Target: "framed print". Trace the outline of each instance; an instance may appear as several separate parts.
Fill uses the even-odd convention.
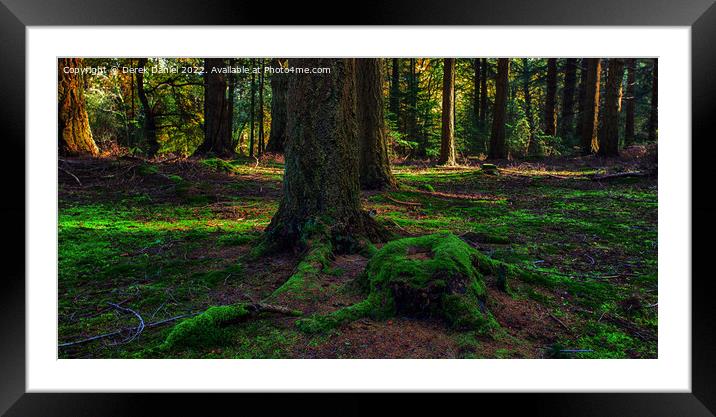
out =
[[[713,415],[713,311],[705,252],[712,227],[708,162],[711,141],[705,136],[714,107],[712,40],[716,9],[708,0],[676,5],[613,2],[487,3],[363,5],[323,26],[297,5],[280,8],[271,16],[257,4],[217,4],[207,8],[184,2],[55,2],[49,5],[2,0],[4,123],[10,157],[4,167],[10,272],[3,284],[3,411],[17,415],[133,415],[158,402],[168,414],[207,413],[206,405],[232,404],[235,393],[340,393],[329,397],[291,394],[284,410],[321,401],[356,415],[371,412],[374,397],[346,393],[471,393],[461,399],[491,402],[512,411],[554,415]],[[428,396],[406,399],[412,406],[455,401]],[[242,399],[260,404],[271,400],[259,395]]]

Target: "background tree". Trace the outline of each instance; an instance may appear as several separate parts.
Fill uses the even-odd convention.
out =
[[[454,130],[455,128],[454,124],[455,90],[455,58],[444,58],[443,81],[442,114],[441,143],[439,163],[446,165],[455,165],[456,161],[455,150]]]
[[[397,185],[390,169],[387,145],[385,134],[383,88],[383,67],[381,59],[367,58],[365,59],[356,59],[357,114],[358,136],[360,157],[359,162],[359,173],[361,189],[382,189],[393,188]]]
[[[559,122],[559,135],[565,142],[569,137],[571,135],[572,129],[574,110],[574,99],[576,84],[576,77],[577,59],[573,58],[569,58],[565,60],[564,69],[564,82],[562,94],[562,99],[561,116]]]
[[[556,136],[557,124],[556,99],[557,89],[557,62],[556,58],[549,58],[547,61],[546,95],[545,104],[545,125],[544,134],[551,136]]]
[[[258,136],[258,154],[261,155],[264,153],[265,147],[265,143],[264,136],[265,132],[264,127],[264,119],[265,115],[264,106],[264,81],[265,77],[264,70],[264,60],[260,58],[259,63],[259,67],[260,71],[259,76],[259,95],[258,112],[259,110],[258,119],[258,129],[259,127]]]
[[[400,85],[400,58],[393,58],[391,68],[390,100],[389,102],[390,106],[390,111],[396,128],[399,128],[400,112],[400,98],[401,94]]]
[[[490,141],[489,158],[507,158],[507,150],[505,140],[506,107],[507,101],[510,59],[506,58],[499,58],[497,65],[496,87],[492,127]]]
[[[578,64],[580,75],[580,79],[578,91],[577,96],[577,106],[578,104],[577,119],[575,129],[575,137],[579,139],[579,143],[581,146],[581,139],[583,127],[584,112],[585,108],[584,109],[585,102],[587,79],[586,63],[586,59],[581,59]]]
[[[378,237],[380,228],[361,208],[358,178],[358,142],[355,115],[356,108],[355,83],[355,59],[297,59],[291,63],[298,67],[313,67],[330,68],[330,73],[305,75],[290,77],[288,84],[288,134],[290,138],[285,147],[285,168],[283,192],[278,209],[266,231],[270,245],[291,246],[312,237],[307,235],[317,229],[326,228],[334,241],[360,236]]]
[[[228,75],[221,71],[227,64],[227,60],[220,58],[206,58],[204,62],[205,73],[204,78],[204,140],[194,153],[201,154],[213,154],[225,157],[230,157],[234,155],[232,136],[232,112],[233,104],[230,99]]]
[[[276,72],[271,75],[271,120],[269,141],[266,147],[266,151],[271,152],[283,152],[286,140],[287,106],[287,92],[288,74]],[[283,67],[288,61],[284,59],[274,59],[272,64],[276,67]]]
[[[79,69],[83,67],[83,59],[75,58],[60,58],[58,64],[58,130],[59,152],[63,155],[98,155],[99,151],[94,141],[90,127],[88,115],[85,106],[85,102],[83,80],[81,75],[70,71],[69,69]]]
[[[652,75],[651,86],[652,84],[650,113],[648,129],[648,141],[653,142],[657,140],[658,109],[658,57],[653,59]]]
[[[481,68],[482,73],[481,78],[481,84],[480,91],[481,89],[480,100],[480,117],[481,125],[483,128],[486,126],[487,114],[487,88],[488,66],[488,62],[487,58],[483,58]]]
[[[610,58],[607,62],[607,76],[602,125],[599,137],[600,142],[598,151],[600,156],[618,156],[619,152],[619,118],[622,83],[624,74],[624,60],[621,58]]]
[[[625,146],[629,146],[634,142],[635,136],[635,97],[636,75],[636,59],[632,58],[626,60],[627,78],[627,90],[624,99],[626,101],[625,106],[625,133],[624,138]]]
[[[597,58],[586,58],[586,71],[585,90],[581,126],[582,124],[581,141],[582,153],[586,155],[597,152],[599,148],[598,137],[598,129],[600,93],[601,59]]]
[[[139,99],[142,105],[144,120],[144,126],[145,138],[147,142],[147,152],[148,156],[152,157],[156,155],[159,149],[159,145],[156,132],[156,124],[154,110],[150,104],[146,94],[144,83],[144,72],[148,59],[146,58],[139,58],[137,65],[139,71],[137,71],[137,90]]]
[[[406,118],[406,132],[409,140],[413,141],[417,141],[418,132],[417,119],[417,115],[418,111],[417,106],[418,86],[419,84],[415,66],[416,66],[416,59],[412,58],[409,61],[407,101]],[[418,154],[422,157],[426,156],[427,147],[425,141],[418,141],[419,145]]]
[[[533,156],[536,154],[536,144],[534,136],[535,131],[534,120],[532,110],[532,102],[531,89],[530,85],[532,76],[529,59],[524,57],[522,60],[522,86],[524,102],[524,110],[526,119],[529,127],[528,150],[528,155]]]
[[[254,157],[254,149],[255,141],[254,137],[255,131],[255,107],[256,85],[255,79],[256,77],[256,72],[254,71],[256,67],[256,59],[252,59],[251,77],[250,84],[250,118],[249,125],[250,123],[249,146],[249,157]]]

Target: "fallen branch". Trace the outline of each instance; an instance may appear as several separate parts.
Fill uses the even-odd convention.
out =
[[[572,331],[567,325],[551,313],[548,313],[549,316],[554,320],[564,327],[564,328],[570,332]]]
[[[423,204],[416,202],[409,202],[398,200],[393,198],[388,195],[385,195],[385,199],[386,198],[389,200],[399,204],[413,206],[420,206]]]
[[[130,313],[136,316],[139,320],[139,324],[136,328],[135,333],[124,341],[121,343],[128,343],[137,338],[143,331],[145,327],[145,323],[141,315],[132,309],[126,308],[114,303],[108,303],[109,305],[118,310],[123,312]]]
[[[69,171],[61,167],[58,167],[59,169],[69,175],[74,178],[77,183],[81,186],[82,186],[82,184],[78,177]]]

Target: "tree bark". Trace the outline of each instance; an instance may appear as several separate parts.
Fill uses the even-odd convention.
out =
[[[228,78],[227,74],[221,72],[227,63],[225,59],[217,58],[205,58],[204,63],[205,70],[204,79],[204,141],[196,150],[196,154],[205,155],[212,154],[224,157],[230,157],[234,155],[231,133],[232,122],[231,117],[231,108]]]
[[[536,144],[534,138],[535,129],[532,111],[532,100],[530,87],[531,77],[531,73],[529,65],[529,58],[523,58],[522,60],[523,66],[522,85],[524,100],[524,106],[525,116],[528,122],[529,132],[528,155],[532,156],[536,155]]]
[[[287,124],[287,92],[288,74],[278,73],[274,73],[271,77],[271,124],[269,141],[266,147],[266,151],[271,152],[283,152],[287,137],[286,122]],[[274,59],[273,66],[283,66],[288,60]]]
[[[601,59],[597,58],[586,58],[586,69],[585,94],[583,104],[583,111],[581,115],[582,121],[581,144],[583,156],[598,152],[599,147],[598,138],[598,126],[599,114],[600,92]]]
[[[456,164],[454,129],[455,83],[455,58],[444,58],[443,78],[442,111],[441,145],[439,163],[451,166]]]
[[[583,124],[584,104],[586,93],[586,81],[587,77],[586,64],[586,59],[581,59],[578,65],[580,72],[580,81],[579,85],[577,103],[578,107],[576,124],[575,129],[575,137],[579,139],[579,143],[581,146],[581,139]]]
[[[545,127],[544,134],[551,136],[556,136],[557,122],[556,104],[557,82],[557,62],[556,58],[549,58],[547,64],[547,80],[545,106]]]
[[[264,61],[265,60],[261,59],[259,64],[260,68],[259,81],[259,100],[258,109],[259,113],[258,118],[259,127],[258,138],[258,152],[259,156],[263,154],[265,149],[264,132],[264,68],[263,70]]]
[[[480,124],[480,96],[481,74],[481,59],[476,57],[473,61],[474,71],[474,84],[473,107],[473,111],[474,123],[477,128]]]
[[[619,123],[620,103],[622,83],[624,72],[624,60],[620,58],[610,58],[608,61],[608,67],[602,125],[599,137],[599,155],[607,157],[618,156],[619,152]]]
[[[151,157],[155,156],[159,149],[159,144],[157,140],[155,116],[152,108],[149,103],[144,87],[144,71],[137,71],[137,86],[138,96],[142,105],[144,117],[144,127],[145,135],[148,145],[147,154]],[[140,58],[138,61],[138,68],[145,68],[147,62],[147,58]]]
[[[627,73],[627,88],[625,100],[626,101],[625,110],[626,111],[625,118],[625,147],[633,144],[635,137],[635,96],[636,74],[636,58],[626,59]]]
[[[559,136],[566,141],[571,134],[574,114],[574,96],[576,84],[576,75],[577,59],[573,58],[568,58],[565,63],[564,74],[564,85],[562,101],[562,110],[559,125]]]
[[[359,149],[356,119],[355,59],[307,59],[303,58],[294,60],[297,67],[327,67],[331,69],[330,73],[305,75],[290,77],[288,84],[288,134],[290,138],[285,147],[285,173],[283,183],[283,192],[278,209],[266,231],[269,245],[281,247],[293,246],[310,239],[322,230],[331,235],[334,241],[354,240],[359,236],[379,238],[381,228],[360,208],[358,153]]]
[[[383,102],[383,67],[381,59],[368,58],[364,59],[356,59],[357,109],[358,136],[360,157],[359,166],[360,186],[364,189],[381,189],[394,188],[396,183],[391,171],[389,163],[387,142],[385,134]]]
[[[400,62],[399,58],[392,58],[392,64],[391,68],[392,72],[391,75],[390,98],[390,105],[391,117],[393,117],[394,122],[399,129],[400,111]]]
[[[251,94],[250,101],[250,124],[249,147],[249,157],[254,157],[254,143],[255,121],[255,97],[256,89],[255,78],[255,74],[254,70],[256,66],[256,59],[252,59],[251,77],[250,94]]]
[[[63,155],[86,155],[97,156],[99,151],[94,141],[90,128],[88,115],[85,106],[83,79],[81,75],[76,73],[70,73],[69,69],[78,69],[83,67],[83,61],[78,58],[61,58],[58,62],[58,132],[59,152]]]
[[[658,58],[654,58],[653,61],[652,82],[651,101],[650,116],[649,121],[648,140],[651,142],[655,142],[657,140],[658,124]]]
[[[421,157],[426,157],[426,143],[422,140],[418,140],[417,117],[417,99],[418,85],[417,76],[415,68],[416,62],[414,58],[409,59],[410,65],[408,83],[408,99],[406,128],[408,140],[414,141],[418,141],[418,152]]]
[[[481,82],[480,91],[481,89],[480,98],[480,118],[481,124],[484,128],[486,126],[487,114],[487,87],[488,67],[488,63],[487,58],[482,58],[482,71]]]
[[[509,70],[510,62],[508,58],[499,58],[498,63],[496,83],[496,89],[490,144],[489,157],[501,159],[507,158],[507,150],[505,140],[505,126],[506,108],[508,88]]]

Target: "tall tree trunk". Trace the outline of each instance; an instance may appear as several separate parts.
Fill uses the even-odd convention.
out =
[[[631,58],[626,60],[627,70],[627,88],[625,100],[626,104],[625,109],[626,113],[625,118],[625,147],[633,144],[635,137],[635,96],[636,74],[636,58]]]
[[[487,114],[487,89],[488,67],[488,62],[487,58],[482,58],[482,69],[481,82],[480,91],[481,89],[480,98],[480,116],[481,126],[484,127],[486,126]]]
[[[256,59],[252,59],[251,77],[250,94],[251,94],[250,101],[250,124],[249,147],[249,157],[254,157],[254,143],[255,121],[255,94],[256,96],[255,74],[254,70],[256,66]]]
[[[557,62],[556,58],[549,58],[547,62],[547,80],[545,106],[545,129],[544,131],[545,135],[556,136],[557,122],[556,102],[557,86]]]
[[[283,192],[278,209],[267,229],[267,239],[270,246],[291,246],[313,239],[311,235],[321,229],[326,229],[335,242],[356,241],[358,236],[377,237],[379,229],[375,222],[360,207],[357,127],[355,117],[356,108],[355,79],[355,59],[314,59],[296,58],[295,63],[296,67],[312,67],[331,68],[330,73],[290,77],[288,84],[288,132],[290,139],[285,146],[285,173],[283,183]]]
[[[608,61],[608,68],[606,86],[606,91],[604,104],[602,125],[599,137],[600,142],[598,151],[600,156],[618,156],[619,152],[619,122],[620,104],[622,83],[624,72],[624,60],[621,58],[610,58]]]
[[[144,120],[144,130],[148,148],[147,152],[150,157],[155,156],[159,149],[156,133],[156,127],[155,116],[152,108],[149,103],[144,87],[144,71],[137,71],[137,86],[138,96],[143,108]],[[147,58],[140,58],[138,61],[138,68],[144,69],[147,62]]]
[[[481,74],[481,59],[476,57],[473,61],[474,71],[474,85],[473,106],[473,110],[474,124],[477,128],[480,123],[480,96]]]
[[[269,152],[283,152],[287,137],[287,132],[286,128],[287,118],[286,108],[287,104],[287,94],[288,74],[280,73],[274,73],[271,77],[271,122],[270,135],[266,150]],[[287,60],[274,59],[273,66],[283,66]]]
[[[507,150],[505,140],[506,105],[507,101],[510,59],[506,58],[498,58],[498,64],[496,82],[496,89],[491,134],[489,156],[491,158],[507,158]]]
[[[444,58],[442,101],[442,118],[441,143],[439,163],[452,166],[456,164],[454,132],[455,78],[455,58]]]
[[[599,147],[598,138],[598,125],[599,115],[600,93],[601,59],[597,58],[586,58],[586,69],[585,92],[584,103],[583,103],[581,140],[582,153],[585,155],[598,152]]]
[[[529,140],[527,152],[529,156],[534,156],[537,152],[534,135],[535,129],[532,111],[532,100],[530,87],[531,77],[531,73],[529,65],[529,58],[523,58],[522,60],[523,66],[522,85],[525,107],[524,109],[529,128]]]
[[[577,102],[578,108],[576,124],[575,129],[575,137],[579,139],[579,143],[581,146],[581,138],[583,127],[584,109],[584,105],[585,101],[587,80],[586,62],[586,58],[580,60],[579,64],[580,74],[580,81],[579,85]]]
[[[391,116],[397,128],[399,129],[400,111],[400,62],[399,58],[393,58],[392,61],[391,71],[390,102],[390,108]]]
[[[559,125],[559,136],[566,141],[571,134],[574,112],[574,96],[576,84],[576,75],[577,59],[573,58],[568,58],[565,63],[564,74],[564,85],[562,101],[562,110]]]
[[[359,172],[360,184],[363,189],[379,189],[394,188],[396,183],[390,169],[387,142],[385,134],[383,102],[383,67],[381,59],[368,58],[364,59],[356,59],[357,116],[359,151],[360,155],[359,164]]]
[[[90,128],[88,115],[85,106],[83,79],[81,75],[76,73],[70,73],[69,69],[83,68],[83,60],[76,58],[61,58],[58,62],[58,132],[59,152],[63,155],[98,155],[99,151],[94,141]]]
[[[653,59],[652,83],[651,102],[649,123],[648,136],[648,140],[651,142],[655,142],[657,140],[658,118],[658,58]]]
[[[259,124],[258,141],[258,154],[261,155],[263,154],[265,149],[264,132],[264,72],[263,68],[264,62],[262,58],[259,63],[261,70],[259,77],[259,103],[258,108],[259,112],[258,119]]]
[[[204,63],[205,70],[204,79],[204,140],[194,153],[203,155],[212,154],[224,157],[230,157],[234,155],[231,133],[231,104],[229,99],[227,75],[220,71],[226,66],[226,60],[219,58],[205,58]]]
[[[421,157],[426,157],[426,144],[423,140],[418,140],[417,111],[417,96],[418,84],[416,70],[415,71],[416,60],[412,57],[409,61],[410,65],[408,76],[408,102],[406,127],[408,140],[414,141],[418,141],[418,152]]]

